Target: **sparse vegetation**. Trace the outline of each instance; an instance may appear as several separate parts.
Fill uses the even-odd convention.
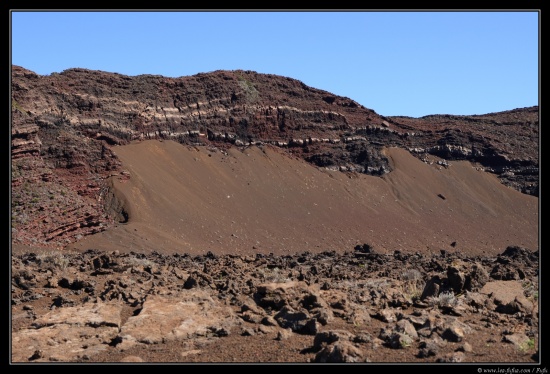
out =
[[[438,296],[429,298],[428,301],[430,305],[440,307],[454,307],[458,305],[459,304],[459,300],[455,296],[453,292],[451,291],[447,291],[439,294]]]
[[[420,298],[422,291],[424,283],[422,278],[422,274],[416,269],[407,269],[403,274],[402,279],[404,283],[403,287],[405,296],[409,301],[413,302]]]
[[[524,294],[526,297],[531,299],[535,301],[538,301],[538,290],[536,286],[531,282],[526,280],[522,284],[524,290]]]
[[[11,103],[12,110],[15,110],[21,112],[19,113],[28,114],[25,111],[18,102],[14,99],[12,99],[12,105]]]
[[[65,270],[69,264],[69,258],[63,253],[59,251],[48,251],[37,255],[36,258],[40,266],[46,267],[50,267],[52,266],[61,270]]]
[[[533,350],[535,347],[535,340],[532,338],[529,339],[522,344],[520,346],[520,350],[523,352],[525,352]]]
[[[246,100],[247,103],[252,103],[258,100],[259,96],[259,93],[252,83],[253,82],[251,82],[242,76],[238,78],[239,87],[240,86],[244,93]]]
[[[17,165],[13,165],[12,163],[11,172],[12,182],[15,179],[19,178],[21,175],[19,168]]]
[[[141,266],[145,268],[147,267],[151,267],[155,264],[153,262],[145,258],[129,257],[126,260],[126,264],[130,266],[135,267]]]
[[[282,269],[276,267],[272,269],[266,268],[260,268],[259,267],[258,272],[261,278],[262,278],[266,281],[264,282],[277,283],[286,283],[290,281],[291,280],[289,277],[282,273]]]
[[[400,339],[400,345],[402,349],[405,349],[411,346],[410,342],[408,340],[404,339]]]

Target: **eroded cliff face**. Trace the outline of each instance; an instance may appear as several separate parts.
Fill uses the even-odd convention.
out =
[[[12,244],[61,247],[87,235],[108,229],[113,224],[124,220],[124,207],[113,196],[109,188],[110,178],[130,178],[113,152],[114,147],[145,139],[169,139],[185,144],[223,149],[231,146],[244,147],[270,144],[318,166],[342,171],[381,175],[390,171],[391,167],[383,152],[383,147],[394,146],[405,148],[421,159],[431,163],[429,155],[441,156],[440,167],[448,167],[447,161],[468,160],[479,164],[480,168],[496,173],[504,183],[524,193],[538,196],[538,150],[539,122],[538,107],[527,108],[476,116],[433,115],[421,118],[393,117],[386,118],[348,98],[310,87],[294,79],[249,71],[219,71],[177,78],[148,75],[131,77],[113,73],[72,68],[59,74],[40,76],[19,66],[12,66],[12,174]]]

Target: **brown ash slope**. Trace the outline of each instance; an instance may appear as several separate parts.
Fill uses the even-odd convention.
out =
[[[12,245],[63,247],[90,235],[105,231],[118,221],[125,221],[132,207],[123,201],[112,185],[139,175],[130,173],[116,150],[138,146],[129,143],[149,139],[170,140],[200,149],[201,157],[216,150],[217,158],[232,147],[247,148],[279,149],[282,153],[328,170],[343,171],[347,176],[362,180],[366,177],[385,176],[387,181],[395,178],[394,165],[386,150],[393,147],[407,150],[426,164],[441,168],[442,173],[453,173],[454,161],[474,162],[478,170],[488,171],[509,186],[523,193],[514,204],[528,198],[528,207],[511,216],[494,213],[511,220],[508,226],[515,226],[522,215],[528,214],[526,237],[530,238],[528,242],[516,243],[532,247],[536,239],[538,192],[538,107],[527,108],[476,116],[429,116],[417,119],[405,117],[383,117],[349,99],[307,86],[295,79],[246,71],[219,71],[177,78],[147,75],[132,77],[111,73],[72,68],[59,74],[40,76],[21,67],[12,66]],[[229,169],[210,170],[213,174],[229,172]],[[449,196],[444,200],[436,195],[437,203],[450,202]]]
[[[381,177],[319,169],[298,158],[291,158],[276,148],[266,146],[220,151],[184,146],[172,141],[147,140],[139,143],[116,147],[112,150],[120,159],[130,178],[113,179],[112,192],[117,206],[123,206],[128,216],[128,221],[109,230],[86,238],[71,247],[82,250],[89,248],[130,251],[203,254],[209,251],[229,254],[266,253],[289,254],[307,250],[315,252],[349,250],[359,244],[369,243],[382,252],[396,250],[429,253],[438,253],[440,249],[457,250],[476,255],[495,255],[507,246],[515,244],[530,248],[538,248],[537,233],[537,198],[523,194],[501,184],[493,175],[477,170],[465,161],[452,162],[447,168],[424,163],[402,148],[388,148],[383,151],[393,170]]]

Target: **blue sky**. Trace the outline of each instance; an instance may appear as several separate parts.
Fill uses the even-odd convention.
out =
[[[539,33],[540,14],[537,10],[493,11],[237,11],[122,11],[11,11],[11,63],[44,75],[77,67],[129,75],[156,74],[171,77],[188,76],[203,72],[240,69],[285,76],[297,79],[309,86],[350,98],[384,116],[402,115],[416,117],[432,114],[452,114],[461,115],[482,114],[539,105],[540,48]]]

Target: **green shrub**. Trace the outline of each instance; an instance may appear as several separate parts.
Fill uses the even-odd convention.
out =
[[[242,77],[239,77],[238,81],[239,85],[243,91],[245,96],[246,102],[251,103],[252,103],[258,100],[259,96],[259,94],[257,90],[252,83],[248,80]]]

